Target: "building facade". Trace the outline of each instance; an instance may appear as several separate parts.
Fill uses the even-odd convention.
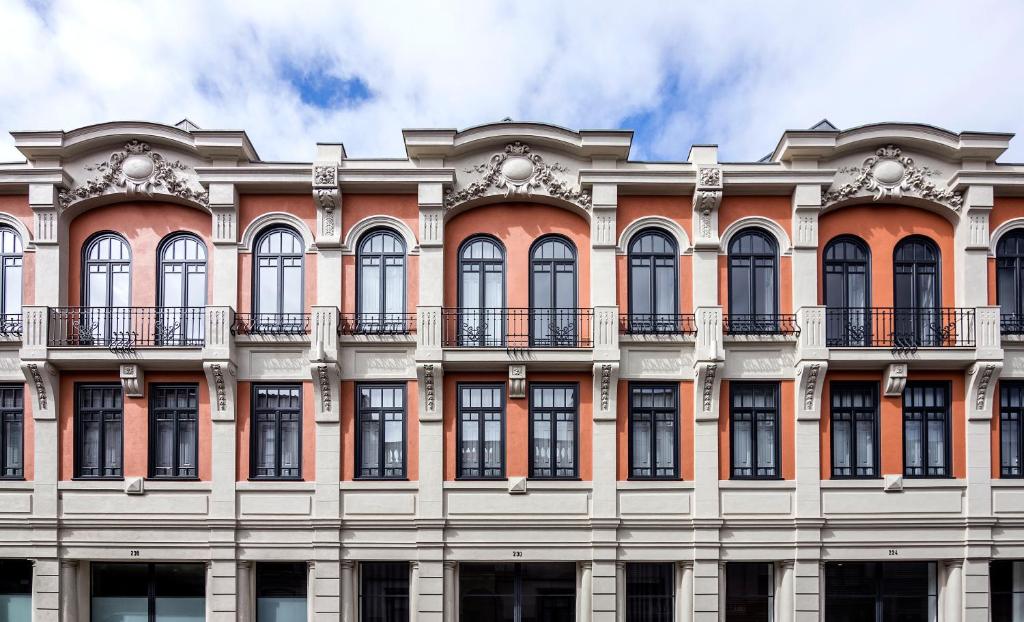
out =
[[[686,162],[633,162],[628,131],[571,131],[543,124],[504,122],[462,130],[406,130],[404,159],[350,159],[341,144],[318,144],[313,162],[263,162],[243,131],[204,130],[185,120],[176,126],[118,121],[67,131],[13,133],[26,162],[0,166],[0,619],[47,621],[548,621],[918,620],[931,622],[1024,620],[1024,167],[997,162],[1012,136],[900,124],[788,131],[762,162],[720,163],[715,146],[693,146]]]

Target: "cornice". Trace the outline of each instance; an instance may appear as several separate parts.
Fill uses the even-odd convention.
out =
[[[60,167],[49,167],[29,168],[26,164],[26,168],[8,168],[0,167],[0,187],[14,186],[27,189],[28,184],[51,184],[66,187],[71,185],[73,179]]]

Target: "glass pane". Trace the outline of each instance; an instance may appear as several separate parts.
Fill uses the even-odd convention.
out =
[[[370,475],[379,476],[380,474],[377,468],[380,463],[379,449],[380,443],[380,423],[376,416],[370,416],[364,415],[361,422],[362,432],[361,445],[362,465],[363,475]]]
[[[847,421],[838,421],[833,421],[833,464],[838,469],[849,469],[851,466],[851,459],[850,450],[851,446],[850,431],[850,423]],[[836,473],[840,475],[845,475],[849,474],[848,472]]]
[[[651,454],[652,445],[651,440],[651,428],[649,420],[634,420],[631,433],[633,438],[633,466],[634,472],[638,475],[650,475],[653,458]]]

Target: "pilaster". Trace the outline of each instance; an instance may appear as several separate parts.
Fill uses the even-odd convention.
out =
[[[828,353],[825,340],[825,306],[805,306],[797,309],[797,323],[801,330],[798,343],[795,370],[797,384],[795,418],[795,452],[796,494],[795,513],[797,518],[817,518],[821,515],[820,433],[820,421],[822,414],[822,391],[828,366]]]
[[[316,488],[314,517],[328,519],[339,519],[341,506],[339,483],[341,478],[340,391],[341,368],[338,359],[338,337],[339,313],[336,306],[313,306],[311,318],[310,374],[315,392],[314,404],[316,439]]]
[[[58,307],[67,305],[68,274],[67,221],[61,216],[58,201],[59,188],[53,184],[29,184],[29,205],[33,213],[34,228],[32,241],[35,247],[34,268],[34,300],[37,305]]]
[[[345,154],[343,146],[339,144],[318,144],[316,156],[312,168],[312,189],[316,212],[316,228],[314,232],[314,238],[317,249],[317,300],[315,304],[340,308],[342,304],[342,293],[344,289],[342,265],[341,234],[343,227],[343,196],[340,188],[338,171]]]
[[[821,187],[813,184],[796,185],[792,198],[792,228],[791,237],[793,242],[792,257],[792,304],[794,309],[817,304],[818,288],[818,218],[821,207]]]
[[[36,518],[56,518],[58,512],[59,440],[60,373],[55,366],[47,361],[48,327],[48,308],[41,306],[27,306],[22,308],[23,326],[22,347],[19,354],[21,369],[25,377],[27,386],[26,399],[30,401],[34,427],[32,451],[34,456],[33,495],[32,511]]]
[[[718,518],[719,514],[719,410],[721,383],[724,366],[724,353],[722,347],[722,307],[698,307],[695,314],[697,327],[697,341],[695,345],[694,384],[694,460],[695,464],[694,483],[694,518]]]
[[[718,260],[720,247],[719,226],[719,208],[722,201],[724,190],[722,170],[717,162],[717,151],[705,153],[696,149],[691,155],[696,171],[696,186],[692,197],[693,261],[692,294],[694,307],[719,305],[718,271]]]
[[[60,622],[64,620],[75,620],[74,614],[77,607],[77,602],[73,603],[70,615],[66,613],[61,618],[61,608],[64,586],[63,576],[64,572],[63,563],[55,559],[35,559],[31,561],[33,566],[32,587],[32,622]],[[66,562],[74,565],[73,569],[77,571],[77,562]],[[77,600],[77,588],[72,596]]]
[[[206,377],[211,408],[212,430],[211,451],[212,455],[210,516],[220,518],[234,518],[236,499],[235,490],[237,457],[236,415],[237,367],[234,360],[234,340],[230,331],[234,313],[232,307],[206,307],[206,343],[203,350],[203,369]]]
[[[988,301],[988,279],[976,277],[987,273],[990,248],[990,216],[994,203],[994,190],[992,186],[972,185],[965,190],[963,207],[954,231],[954,242],[955,302],[956,306],[971,307],[986,305]]]
[[[614,456],[617,450],[617,427],[618,362],[600,362],[593,365],[593,393],[594,397],[592,443],[593,456],[592,477],[593,497],[592,512],[593,518],[612,519],[617,518],[617,482],[616,461],[600,459],[601,456]]]
[[[213,280],[211,305],[234,307],[238,304],[238,194],[235,184],[210,183],[209,188],[210,209],[212,221],[212,238],[213,250],[211,260],[211,271]]]

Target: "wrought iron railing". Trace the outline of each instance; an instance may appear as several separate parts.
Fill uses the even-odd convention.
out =
[[[263,335],[270,336],[305,335],[310,332],[310,315],[302,313],[268,313],[242,314],[236,314],[231,330],[234,335]]]
[[[619,329],[621,334],[636,335],[696,335],[696,329],[695,314],[643,314],[631,313],[619,315]]]
[[[49,332],[48,345],[54,347],[103,347],[115,351],[132,351],[141,347],[203,347],[205,340],[204,309],[200,307],[182,308],[128,307],[55,307],[49,309]]]
[[[799,335],[800,328],[796,320],[796,316],[792,314],[723,314],[723,333],[727,335],[770,336],[778,335],[785,336],[792,336]]]
[[[913,351],[922,347],[976,347],[975,308],[943,308],[921,309],[885,308],[827,308],[825,312],[826,322],[826,345],[830,347],[872,347],[889,348],[894,351]]]
[[[405,335],[415,333],[416,321],[416,314],[402,313],[363,313],[359,314],[342,314],[338,328],[339,334],[346,335]]]
[[[1000,314],[1000,327],[1002,335],[1024,335],[1024,314]]]
[[[444,347],[525,349],[530,348],[593,348],[593,308],[541,309],[513,308],[479,309],[463,309],[447,308],[442,310],[443,328],[442,341]]]
[[[13,337],[21,337],[23,333],[23,327],[22,314],[4,314],[0,316],[0,337],[10,338]]]

